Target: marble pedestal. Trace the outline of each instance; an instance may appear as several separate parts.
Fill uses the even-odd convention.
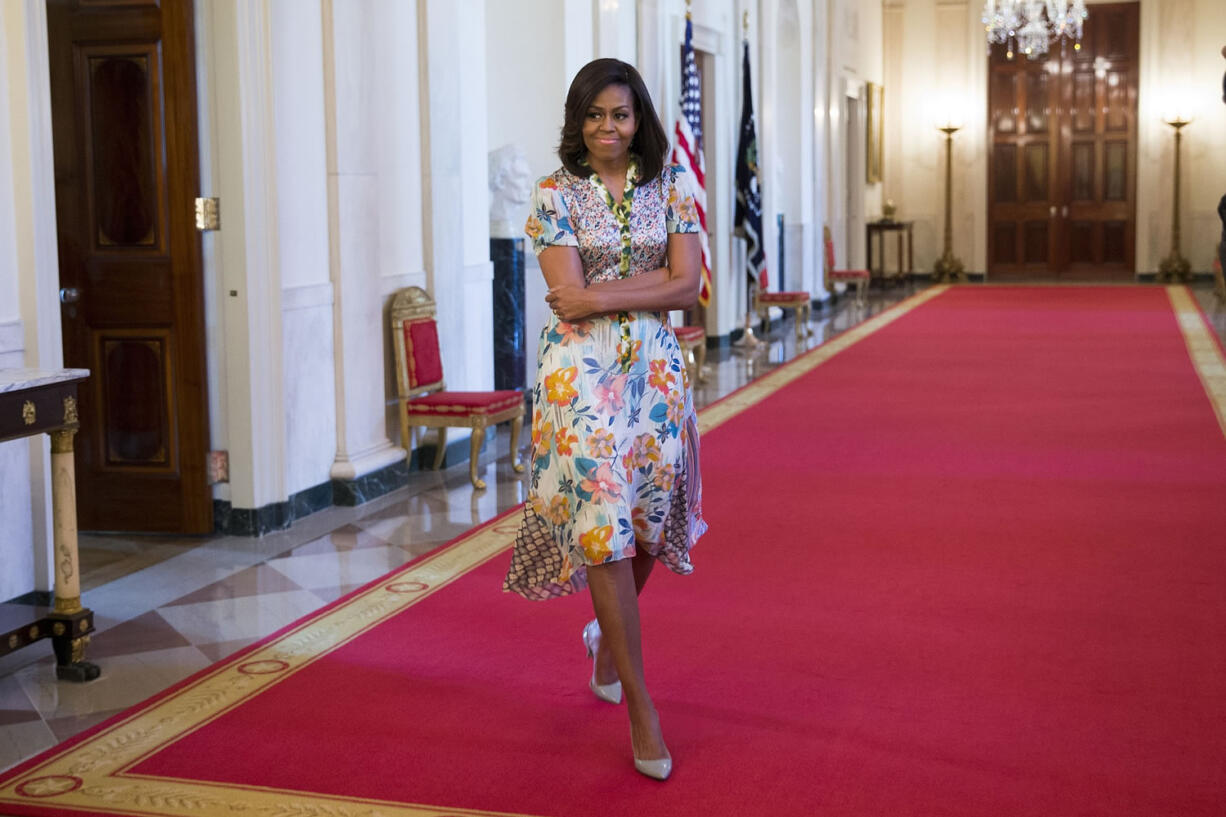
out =
[[[524,389],[526,380],[524,253],[524,238],[490,238],[490,249],[494,269],[493,286],[493,312],[494,390]]]

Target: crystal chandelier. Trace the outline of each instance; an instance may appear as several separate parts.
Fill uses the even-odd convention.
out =
[[[1083,24],[1088,14],[1084,0],[989,0],[985,0],[982,19],[989,44],[1007,44],[1007,59],[1012,59],[1016,48],[1033,60],[1048,52],[1050,41],[1066,37],[1074,42],[1074,50],[1080,50]]]

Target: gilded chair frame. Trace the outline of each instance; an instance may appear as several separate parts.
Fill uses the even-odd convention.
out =
[[[700,327],[684,326],[674,330],[689,374],[691,384],[705,383],[707,378],[705,373],[706,347],[706,332]],[[701,330],[691,332],[685,330]]]
[[[434,470],[441,469],[446,449],[447,428],[471,428],[470,451],[470,479],[475,489],[485,489],[486,483],[478,477],[478,457],[488,428],[509,420],[511,424],[511,455],[513,471],[521,474],[526,468],[519,460],[519,442],[525,410],[522,400],[513,407],[490,413],[474,412],[465,406],[441,407],[445,411],[453,411],[453,416],[429,416],[417,415],[410,419],[408,408],[410,400],[430,393],[446,391],[445,379],[410,387],[409,368],[413,363],[406,348],[404,327],[406,323],[428,320],[434,321],[437,333],[436,304],[428,293],[420,287],[412,286],[396,291],[390,306],[390,321],[395,360],[398,412],[402,444],[406,452],[406,459],[411,456],[414,429],[418,427],[438,429],[438,440],[433,465]]]
[[[796,292],[795,297],[787,300],[777,299],[763,300],[756,282],[753,289],[753,310],[759,317],[764,324],[769,320],[769,308],[773,306],[785,310],[789,309],[794,310],[795,326],[795,332],[798,341],[812,335],[812,330],[809,324],[812,312],[810,292]],[[780,293],[769,293],[775,295]]]
[[[854,284],[856,288],[854,303],[859,307],[864,307],[867,303],[866,293],[868,286],[871,282],[871,271],[863,270],[837,270],[835,260],[832,234],[828,225],[823,225],[823,258],[825,263],[827,280],[834,282],[841,282],[849,287]]]

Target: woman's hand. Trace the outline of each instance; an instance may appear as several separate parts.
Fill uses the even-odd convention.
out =
[[[559,319],[570,322],[593,316],[604,312],[600,295],[586,288],[567,284],[560,284],[551,288],[546,295],[546,301],[553,312]]]

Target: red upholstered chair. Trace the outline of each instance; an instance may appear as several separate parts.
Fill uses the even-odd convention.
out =
[[[856,284],[856,304],[863,306],[866,302],[866,289],[871,280],[871,273],[868,269],[851,270],[853,269],[842,270],[836,269],[833,240],[829,228],[824,226],[823,235],[827,275],[830,281]]]
[[[794,310],[796,336],[799,341],[808,335],[812,335],[812,331],[809,327],[809,320],[811,313],[811,297],[809,291],[762,292],[755,285],[753,309],[760,317],[764,323],[769,319],[769,307],[775,306],[785,310],[790,309]]]
[[[703,371],[706,355],[706,337],[704,328],[696,325],[684,325],[674,329],[683,353],[686,358],[686,365],[689,370],[691,384],[706,381]]]
[[[470,478],[475,488],[484,490],[486,483],[477,477],[479,451],[484,440],[486,428],[510,420],[512,466],[516,472],[523,472],[524,467],[519,461],[518,444],[525,411],[523,392],[514,390],[467,392],[446,390],[437,332],[435,303],[425,291],[418,287],[409,287],[396,292],[391,305],[391,327],[396,367],[401,440],[408,456],[412,446],[414,427],[439,428],[439,438],[433,466],[437,471],[442,465],[448,427],[466,427],[472,430],[470,449]]]

